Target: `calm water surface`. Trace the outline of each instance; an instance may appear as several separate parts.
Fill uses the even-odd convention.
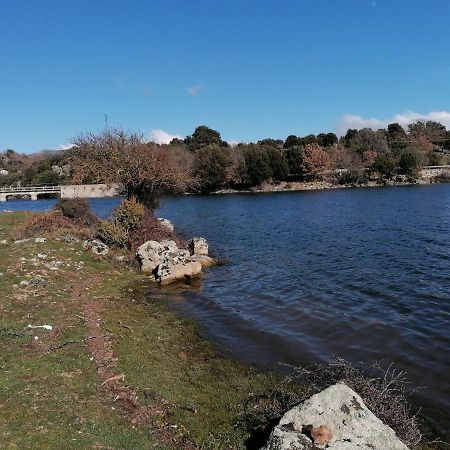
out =
[[[274,194],[181,197],[166,200],[159,213],[173,221],[183,233],[206,236],[215,254],[230,260],[230,264],[209,270],[203,282],[203,289],[196,292],[186,291],[181,308],[198,319],[221,348],[247,361],[277,367],[279,363],[294,364],[327,359],[336,354],[352,361],[370,361],[386,358],[408,371],[409,379],[417,385],[426,387],[417,400],[441,430],[450,430],[450,186],[442,185]]]
[[[279,369],[281,364],[296,364],[328,359],[335,354],[353,361],[371,362],[384,358],[394,361],[397,367],[408,371],[409,379],[415,384],[426,388],[415,398],[423,410],[440,429],[449,433],[450,426],[450,185],[442,185],[274,194],[211,196],[189,196],[165,199],[158,214],[174,222],[178,230],[187,236],[200,235],[207,238],[214,253],[229,260],[230,264],[208,270],[200,288],[169,289],[169,298],[176,298],[176,306],[186,314],[196,318],[222,351],[247,361]],[[52,201],[22,202],[0,204],[8,209],[45,209],[52,205]],[[93,201],[94,210],[106,217],[117,203],[116,198]]]

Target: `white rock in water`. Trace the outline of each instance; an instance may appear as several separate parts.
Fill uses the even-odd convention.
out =
[[[162,218],[157,218],[157,219],[160,223],[160,224],[166,228],[171,231],[174,231],[174,225],[168,219]]]
[[[344,384],[340,383],[332,386],[317,394],[286,413],[271,433],[266,450],[287,450],[291,449],[300,450],[322,449],[333,450],[408,450],[407,446],[400,441],[393,430],[374,415],[365,405],[360,396]],[[325,430],[329,433],[329,441],[322,444],[314,443],[311,434],[311,428],[317,429],[323,427],[320,431]]]
[[[206,239],[202,237],[193,237],[189,242],[189,248],[192,255],[197,255],[208,256],[208,243]]]
[[[191,278],[200,274],[204,264],[191,256],[189,250],[185,249],[179,249],[175,241],[171,240],[162,240],[161,242],[155,241],[148,241],[139,247],[136,254],[141,266],[142,271],[152,274],[154,281],[163,284],[168,284],[177,280],[182,280]]]
[[[160,242],[151,240],[146,242],[139,247],[136,253],[138,259],[141,267],[141,270],[148,273],[152,273],[158,265],[160,265],[164,257],[166,257],[170,254],[177,254],[179,250],[175,241],[171,240],[164,240]]]

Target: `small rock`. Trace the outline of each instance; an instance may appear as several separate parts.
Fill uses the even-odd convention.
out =
[[[46,241],[46,239],[41,237],[36,237],[35,239],[35,243],[45,243]]]
[[[62,241],[68,243],[75,243],[79,242],[79,239],[78,239],[74,236],[71,234],[66,234],[68,235],[64,235],[59,239]]]
[[[191,253],[191,255],[197,255],[208,256],[208,243],[206,239],[202,237],[195,237],[190,240],[188,245]]]
[[[109,249],[107,245],[100,241],[96,239],[91,239],[84,241],[83,246],[83,247],[85,251],[89,250],[93,253],[97,255],[105,256],[109,253]]]
[[[16,244],[20,244],[25,243],[30,241],[30,239],[20,239],[22,240],[17,240],[13,243]]]
[[[46,254],[40,253],[36,256],[40,259],[45,259],[49,256]]]
[[[174,231],[174,226],[168,219],[162,218],[157,218],[161,225],[171,231]]]

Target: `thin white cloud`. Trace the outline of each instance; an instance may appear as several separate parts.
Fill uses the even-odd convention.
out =
[[[336,127],[336,133],[340,136],[344,135],[348,129],[355,129],[370,128],[375,129],[384,128],[391,123],[398,123],[404,127],[418,120],[428,121],[429,120],[438,122],[444,125],[450,130],[450,112],[446,111],[433,111],[427,114],[423,114],[410,111],[402,114],[398,114],[388,119],[368,118],[364,118],[358,115],[346,114],[341,118]]]
[[[166,144],[170,143],[172,139],[176,138],[181,139],[185,138],[184,137],[180,135],[174,135],[160,129],[153,129],[151,132],[149,141],[159,144]]]
[[[201,84],[197,84],[197,85],[188,86],[186,89],[186,92],[191,96],[198,96],[203,90],[204,89],[202,85]]]

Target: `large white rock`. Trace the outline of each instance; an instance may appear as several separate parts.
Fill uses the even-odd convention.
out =
[[[136,255],[140,263],[141,270],[148,273],[152,273],[158,265],[162,262],[163,258],[170,254],[176,254],[179,250],[175,241],[171,240],[164,240],[160,242],[151,240],[153,241],[148,241],[141,245],[137,250]]]
[[[141,270],[151,274],[154,280],[161,284],[168,284],[177,280],[187,279],[199,275],[202,271],[202,267],[207,263],[196,260],[187,249],[179,249],[175,241],[171,240],[164,240],[160,242],[154,241],[148,241],[139,247],[136,254],[141,266]]]
[[[374,415],[365,405],[360,396],[344,384],[336,384],[313,396],[301,404],[286,413],[272,432],[265,450],[310,450],[315,449],[342,450],[408,450],[407,446],[400,441],[393,430]],[[322,426],[327,428],[331,434],[329,442],[322,444],[314,443],[311,434],[311,430]]]

